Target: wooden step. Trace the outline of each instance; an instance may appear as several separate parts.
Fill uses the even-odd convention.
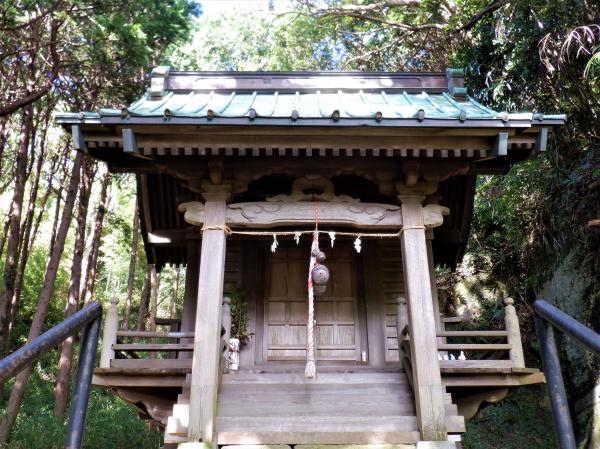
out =
[[[269,394],[284,396],[287,395],[298,395],[302,396],[311,395],[321,395],[325,396],[338,395],[364,394],[373,395],[377,394],[384,395],[413,395],[408,385],[394,387],[393,385],[375,384],[349,385],[347,384],[325,384],[303,385],[290,384],[270,385],[258,384],[253,386],[243,385],[221,385],[220,394],[224,397],[228,396],[249,397],[258,397],[262,395]]]
[[[238,416],[224,416],[219,412],[217,420],[217,429],[219,433],[245,432],[247,433],[264,432],[272,436],[278,432],[307,432],[310,428],[313,433],[336,433],[340,434],[351,432],[404,432],[416,430],[416,419],[415,415],[405,416],[393,414],[387,415],[382,413],[370,416],[365,413],[355,415],[351,414],[337,415],[329,413],[325,415],[308,415],[298,414],[294,416],[272,414],[271,416],[256,415],[256,409],[241,408]],[[165,434],[184,436],[187,434],[189,411],[189,405],[175,404],[173,416],[169,417]],[[465,426],[463,417],[449,413],[454,406],[446,406],[446,422],[449,432],[465,432]],[[251,442],[241,443],[239,439],[237,443],[229,443],[223,442],[218,444],[287,444],[273,440],[258,442]],[[386,440],[385,442],[398,443],[409,442],[404,440],[392,441]],[[289,440],[289,444],[295,444],[293,440]],[[351,444],[352,441],[340,444]],[[296,443],[300,444],[314,444],[312,443]]]
[[[416,446],[413,444],[372,444],[356,445],[351,444],[347,445],[296,445],[293,449],[416,449]],[[243,448],[239,446],[226,446],[221,449],[231,448],[248,449],[252,449],[252,447],[250,446]]]
[[[346,445],[369,444],[415,444],[419,439],[413,395],[405,373],[392,372],[382,373],[319,373],[317,379],[307,379],[300,373],[255,373],[239,372],[224,375],[218,398],[217,421],[216,426],[218,443],[222,445],[299,444],[321,445],[326,444]],[[173,444],[184,441],[187,433],[189,402],[189,385],[180,395],[167,424],[165,443]],[[444,394],[446,420],[449,433],[464,432],[464,420],[458,413],[450,394]]]
[[[386,384],[393,383],[407,383],[406,376],[404,373],[371,373],[367,372],[347,373],[318,373],[317,377],[313,379],[307,379],[302,373],[249,373],[237,372],[223,375],[223,384],[230,384],[238,383],[245,384],[258,384],[262,383],[271,384],[325,384],[338,383],[345,384],[368,383],[382,383]]]
[[[233,419],[219,417],[217,421],[218,437],[219,444],[290,444],[356,444],[377,443],[415,443],[419,438],[415,416],[385,416],[369,417],[361,416],[351,417],[319,416],[253,417],[247,416]]]

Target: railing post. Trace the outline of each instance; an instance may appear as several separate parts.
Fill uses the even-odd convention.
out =
[[[536,329],[539,341],[544,373],[546,377],[546,383],[551,403],[556,435],[560,449],[576,449],[576,445],[569,408],[562,376],[560,364],[554,336],[554,332],[551,324],[545,321],[536,313],[534,317]]]
[[[225,296],[222,303],[222,316],[221,320],[222,324],[222,327],[224,331],[223,340],[225,344],[225,348],[223,354],[224,359],[223,364],[223,372],[229,372],[229,347],[231,335],[232,320],[231,305],[231,300],[229,297]]]
[[[65,449],[80,449],[83,437],[85,420],[87,412],[91,385],[97,348],[101,318],[99,316],[85,327],[81,344],[79,362],[67,430],[65,445]]]
[[[100,359],[100,368],[110,368],[110,361],[115,358],[115,353],[112,347],[117,341],[117,333],[119,322],[118,306],[119,300],[116,296],[110,299],[110,303],[107,310],[106,315],[103,333],[101,358]]]
[[[505,327],[508,335],[507,338],[507,343],[511,345],[509,353],[510,360],[513,362],[513,367],[524,368],[525,366],[525,362],[523,352],[519,323],[516,311],[514,305],[514,300],[511,298],[505,298],[504,301],[505,308],[504,312],[505,316]]]
[[[222,326],[225,332],[223,338],[227,343],[231,337],[232,317],[231,304],[231,300],[228,296],[224,296],[222,304]]]
[[[402,296],[398,296],[396,299],[397,303],[396,324],[397,329],[399,358],[400,364],[402,361],[404,351],[402,347],[402,332],[404,328],[408,325],[408,315],[406,298]]]

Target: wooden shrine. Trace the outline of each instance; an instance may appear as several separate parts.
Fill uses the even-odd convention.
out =
[[[511,165],[544,151],[553,127],[564,123],[565,116],[493,111],[469,97],[460,69],[439,73],[360,73],[178,72],[156,67],[145,95],[127,108],[60,114],[56,120],[71,131],[77,149],[107,163],[112,172],[135,173],[142,230],[148,261],[160,269],[167,264],[187,265],[183,316],[159,332],[120,330],[117,300],[108,308],[101,361],[93,383],[109,388],[165,430],[165,447],[193,448],[218,445],[274,445],[393,444],[403,448],[459,448],[465,420],[473,417],[482,403],[502,400],[510,387],[543,382],[543,374],[525,366],[517,317],[512,299],[504,299],[505,325],[503,330],[461,331],[462,317],[441,315],[434,269],[436,263],[454,268],[462,257],[468,237],[477,175],[505,173]],[[307,280],[315,222],[331,276],[324,294],[314,299],[314,321],[308,322]],[[239,370],[229,370],[231,323],[230,294],[245,293],[249,339],[239,351]],[[316,377],[305,377],[307,347],[316,355]]]

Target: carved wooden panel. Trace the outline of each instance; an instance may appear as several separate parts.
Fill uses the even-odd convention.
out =
[[[270,257],[265,306],[265,350],[267,360],[305,360],[306,332],[308,256],[308,248],[279,248],[277,252]],[[327,265],[331,273],[331,280],[326,294],[316,299],[315,313],[317,324],[316,330],[317,360],[358,360],[360,356],[358,308],[356,294],[356,284],[355,261],[350,249],[329,249]]]

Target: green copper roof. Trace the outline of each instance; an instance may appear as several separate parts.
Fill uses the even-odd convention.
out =
[[[231,72],[171,72],[168,68],[160,67],[155,70],[147,93],[128,107],[121,109],[102,109],[97,113],[61,114],[56,117],[61,122],[68,123],[72,121],[114,123],[135,119],[160,119],[176,122],[182,119],[200,120],[199,124],[208,122],[227,124],[324,124],[363,125],[383,123],[389,126],[408,126],[406,122],[451,121],[461,123],[479,121],[505,123],[518,120],[520,127],[534,121],[561,124],[565,119],[564,115],[545,116],[541,114],[497,112],[479,103],[467,95],[461,70],[451,69],[444,73],[407,74],[393,73],[307,73]]]
[[[400,119],[407,118],[468,119],[483,119],[501,117],[498,113],[483,106],[469,97],[462,101],[457,101],[446,93],[436,94],[399,92],[389,93],[385,91],[373,92],[357,92],[340,90],[335,93],[307,93],[295,92],[291,93],[267,92],[236,93],[200,92],[180,93],[168,92],[163,97],[155,98],[146,95],[128,107],[126,113],[131,116],[146,117],[234,118],[244,118],[254,119],[258,117],[271,118],[349,119],[356,118]],[[111,109],[101,109],[100,116],[120,116],[126,111]]]

